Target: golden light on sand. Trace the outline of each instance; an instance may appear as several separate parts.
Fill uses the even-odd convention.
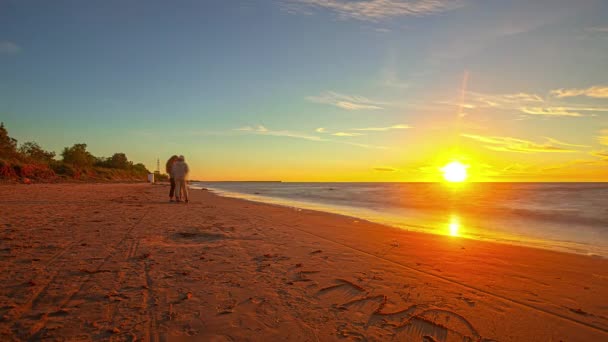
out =
[[[467,168],[468,166],[461,163],[457,161],[453,161],[446,165],[440,169],[443,173],[444,179],[449,182],[462,182],[466,180],[468,175],[467,172]]]

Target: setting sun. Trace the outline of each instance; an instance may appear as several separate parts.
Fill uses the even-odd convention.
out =
[[[453,161],[440,169],[442,170],[444,179],[449,182],[462,182],[466,180],[468,175],[467,174],[467,168],[468,166],[461,163],[457,161]]]

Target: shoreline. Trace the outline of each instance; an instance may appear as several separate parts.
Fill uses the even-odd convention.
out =
[[[145,184],[44,184],[29,186],[0,186],[1,224],[4,228],[0,235],[5,248],[1,250],[0,336],[7,340],[51,338],[131,339],[194,338],[209,340],[287,339],[292,340],[339,340],[345,337],[375,340],[420,340],[427,336],[437,341],[460,341],[466,338],[482,341],[562,340],[577,341],[608,339],[608,309],[602,303],[608,296],[608,261],[600,258],[497,243],[413,232],[326,212],[299,210],[220,196],[207,191],[191,190],[192,202],[187,205],[169,204],[164,187]]]
[[[409,209],[411,215],[405,219],[396,214],[388,215],[384,212],[360,207],[351,207],[320,203],[310,201],[291,199],[253,194],[234,192],[211,187],[206,188],[202,186],[189,187],[194,190],[201,190],[205,189],[219,196],[265,204],[305,210],[317,211],[325,213],[339,215],[355,219],[383,225],[387,227],[411,232],[434,235],[447,236],[453,235],[450,231],[450,223],[443,220],[430,220],[436,213],[426,213],[415,218],[413,216],[418,210],[414,208]],[[458,233],[456,237],[465,239],[532,248],[597,258],[608,259],[608,252],[601,251],[597,248],[583,249],[584,245],[565,240],[559,241],[538,239],[516,235],[498,234],[492,235],[491,229],[485,228],[480,231],[487,235],[481,235],[477,226],[478,234],[474,235]]]

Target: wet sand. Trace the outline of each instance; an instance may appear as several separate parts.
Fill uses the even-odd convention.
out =
[[[142,184],[58,184],[50,185],[0,185],[0,340],[49,340],[181,341],[282,340],[307,341],[358,340],[450,341],[608,341],[608,260],[604,259],[451,237],[409,232],[343,216],[223,198],[206,191],[191,190],[192,204],[169,204],[165,186]]]

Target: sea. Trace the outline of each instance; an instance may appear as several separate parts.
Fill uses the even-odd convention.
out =
[[[295,208],[317,210],[344,215],[396,227],[404,230],[513,244],[599,257],[608,257],[608,183],[371,183],[248,182],[192,182],[191,188],[207,189],[219,195]]]

